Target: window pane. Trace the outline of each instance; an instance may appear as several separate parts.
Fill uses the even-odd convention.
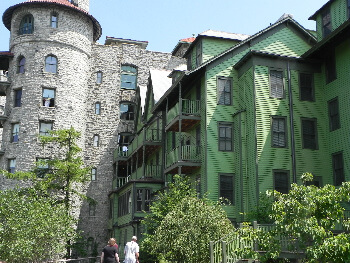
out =
[[[283,73],[280,71],[271,70],[270,73],[270,96],[274,98],[283,98],[284,96],[283,76]]]
[[[40,125],[39,134],[43,136],[48,136],[50,135],[49,132],[50,131],[52,130],[53,123],[47,123],[41,122]]]
[[[281,193],[286,194],[288,193],[288,172],[274,172],[274,178],[275,190]]]
[[[329,119],[330,126],[330,130],[333,131],[340,128],[340,120],[339,111],[338,100],[337,98],[328,102],[329,111],[329,115],[330,121]]]
[[[21,107],[21,101],[22,93],[22,89],[18,89],[20,90],[15,90],[15,102],[14,106],[17,107]]]
[[[300,100],[305,101],[314,101],[313,93],[313,76],[312,74],[300,73]]]
[[[313,120],[303,120],[302,123],[303,140],[303,144],[304,148],[311,149],[316,149],[317,145],[316,138],[316,122]]]
[[[20,127],[18,123],[14,124],[13,123],[12,130],[12,140],[10,141],[14,142],[18,142],[19,138],[19,129]]]
[[[285,147],[286,145],[286,141],[285,122],[285,118],[272,118],[272,146],[275,147]]]
[[[31,34],[33,33],[34,25],[34,20],[32,16],[33,15],[26,15],[21,21],[20,27],[19,29],[19,33],[20,35],[25,34]]]
[[[218,88],[217,87],[218,93],[218,104],[221,105],[231,105],[231,79],[229,78],[218,78],[217,82]]]
[[[53,73],[57,73],[57,58],[53,56],[48,56],[45,61],[45,71],[48,72]]]
[[[333,168],[334,180],[335,185],[338,186],[342,184],[345,180],[344,170],[343,163],[343,155],[342,153],[338,153],[332,155]]]
[[[18,73],[24,73],[25,71],[25,65],[26,59],[23,57],[19,60],[18,65]]]
[[[100,113],[100,103],[95,103],[95,114],[99,115]]]
[[[8,162],[8,171],[11,173],[15,173],[16,169],[16,159],[9,159]]]
[[[96,180],[96,176],[97,170],[96,168],[92,168],[91,171],[91,181],[95,181]]]
[[[227,199],[232,204],[234,204],[234,199],[233,180],[233,176],[229,175],[220,175],[220,197]]]

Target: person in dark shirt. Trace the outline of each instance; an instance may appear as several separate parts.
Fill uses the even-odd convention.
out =
[[[119,258],[116,246],[115,247],[116,241],[114,238],[110,238],[108,242],[108,245],[104,247],[101,256],[101,263],[115,263],[115,262],[119,263]]]

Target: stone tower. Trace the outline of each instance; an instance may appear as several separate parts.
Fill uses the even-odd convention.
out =
[[[48,153],[43,152],[37,139],[38,133],[42,134],[51,129],[64,129],[72,126],[79,131],[84,131],[86,119],[86,112],[85,105],[90,67],[91,47],[93,42],[99,38],[101,32],[101,28],[97,21],[83,10],[69,2],[64,0],[58,1],[54,0],[38,1],[31,0],[8,8],[3,15],[4,24],[11,31],[10,42],[10,51],[14,56],[9,65],[9,79],[12,85],[6,92],[6,104],[5,111],[8,118],[4,124],[3,133],[8,135],[3,136],[2,148],[6,150],[2,161],[10,160],[8,166],[13,159],[17,170],[26,170],[30,168],[37,158],[48,158]],[[87,9],[88,0],[76,1]],[[82,148],[85,134],[82,132]]]

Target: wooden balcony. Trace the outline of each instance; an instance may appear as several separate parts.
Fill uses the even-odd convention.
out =
[[[167,131],[176,131],[176,132],[180,131],[184,132],[189,130],[201,120],[200,113],[201,105],[200,100],[193,100],[181,99],[176,105],[167,112],[167,123],[165,129]]]
[[[196,170],[201,166],[201,150],[200,146],[194,145],[186,145],[182,146],[179,146],[167,153],[166,160],[166,165],[165,174],[174,174],[178,173],[185,174],[190,174]]]
[[[129,175],[125,177],[117,177],[113,186],[116,189],[120,188],[126,184],[130,181],[147,182],[157,182],[155,181],[163,182],[163,178],[161,170],[161,165],[141,165],[143,166],[139,167]]]

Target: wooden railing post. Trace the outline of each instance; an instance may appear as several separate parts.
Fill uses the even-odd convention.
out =
[[[227,263],[227,251],[226,242],[224,241],[222,241],[222,263]]]
[[[214,242],[212,241],[209,242],[210,256],[210,263],[214,263]]]

